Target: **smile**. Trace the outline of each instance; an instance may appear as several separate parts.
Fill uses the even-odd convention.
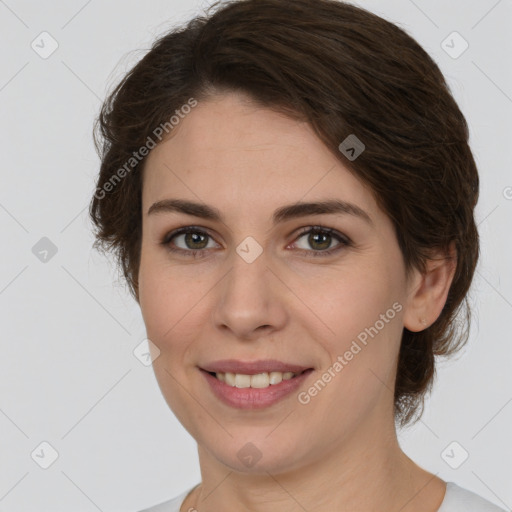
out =
[[[259,409],[271,406],[289,396],[300,387],[313,371],[312,367],[299,373],[274,371],[250,375],[226,372],[209,372],[202,369],[200,370],[209,385],[210,389],[215,397],[228,406],[240,409]]]
[[[291,379],[299,375],[304,372],[282,372],[274,371],[269,373],[267,372],[251,375],[227,372],[225,373],[220,372],[214,373],[215,377],[222,382],[226,383],[228,386],[240,388],[266,388],[272,385],[276,385],[285,380]]]

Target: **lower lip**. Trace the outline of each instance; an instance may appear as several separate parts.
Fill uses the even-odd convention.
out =
[[[216,377],[201,369],[201,372],[205,377],[215,395],[224,403],[232,407],[243,409],[259,409],[271,406],[297,390],[313,370],[310,369],[291,379],[285,380],[278,384],[268,386],[267,388],[239,388],[230,386],[219,380]]]

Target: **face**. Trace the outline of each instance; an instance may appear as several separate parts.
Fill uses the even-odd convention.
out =
[[[285,470],[325,460],[344,445],[364,447],[369,438],[393,424],[393,383],[409,288],[402,256],[389,218],[379,209],[370,191],[334,156],[307,125],[251,103],[246,97],[232,94],[199,103],[172,132],[172,137],[158,145],[147,158],[143,181],[143,232],[139,281],[139,300],[148,336],[160,353],[152,364],[164,398],[185,428],[219,463],[245,472]],[[270,359],[310,370],[301,375],[281,382],[262,388],[243,388],[251,377],[235,376],[235,388],[203,371],[224,359],[246,363]],[[181,209],[168,201],[179,200],[207,205],[219,218],[206,215],[204,209]],[[298,204],[332,202],[343,205],[336,210],[297,208]],[[253,452],[262,456],[257,466],[249,466],[242,455]],[[245,369],[242,374],[266,373]]]

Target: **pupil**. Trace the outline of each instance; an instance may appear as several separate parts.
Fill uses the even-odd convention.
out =
[[[201,249],[205,247],[194,247],[193,244],[201,242],[201,238],[203,238],[203,244],[204,242],[205,236],[197,233],[187,233],[185,236],[185,241],[188,247],[190,248],[195,249]],[[189,246],[192,245],[192,247]]]
[[[311,234],[309,238],[309,241],[314,248],[315,243],[319,243],[320,245],[319,249],[324,249],[328,248],[330,244],[330,240],[329,239],[330,235],[328,234],[316,233],[315,234]],[[319,237],[323,238],[325,240],[322,242],[317,242]]]

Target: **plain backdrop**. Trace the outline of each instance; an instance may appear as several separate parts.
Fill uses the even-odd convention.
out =
[[[188,0],[105,0],[48,2],[0,0],[0,137],[1,143],[0,216],[1,240],[0,293],[1,337],[0,388],[0,512],[135,511],[173,497],[200,481],[196,444],[167,407],[150,366],[146,366],[132,353],[146,336],[138,305],[131,299],[112,262],[95,251],[86,208],[94,190],[99,161],[92,142],[93,121],[107,92],[145,53],[157,36],[201,11],[210,3]],[[508,0],[454,1],[362,1],[358,4],[398,24],[419,41],[440,66],[470,126],[471,142],[481,175],[481,197],[476,211],[483,250],[470,297],[475,312],[470,341],[457,358],[440,364],[436,383],[421,421],[400,433],[400,442],[407,454],[423,467],[446,480],[456,482],[508,510],[512,508],[512,390],[510,321],[512,317],[511,224],[512,215],[511,134],[512,99],[511,42],[512,1]]]

